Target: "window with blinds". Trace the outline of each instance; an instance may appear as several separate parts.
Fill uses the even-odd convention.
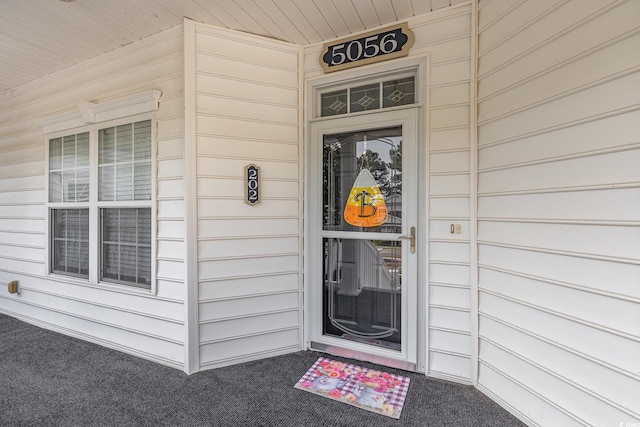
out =
[[[152,280],[152,120],[145,120],[52,139],[49,140],[49,200],[51,229],[50,238],[51,242],[50,271],[54,273],[150,289]],[[91,245],[96,246],[94,251],[99,259],[93,264],[90,258]],[[93,172],[97,178],[96,184],[89,182]],[[92,264],[98,271],[92,272]],[[97,222],[95,227],[91,225],[92,221]]]

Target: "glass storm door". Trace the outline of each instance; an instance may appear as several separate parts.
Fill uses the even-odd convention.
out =
[[[311,346],[320,350],[357,357],[392,366],[414,370],[416,361],[417,307],[417,187],[417,109],[405,109],[362,116],[334,119],[313,123],[311,127],[314,147],[311,172],[315,190],[310,192],[311,203],[312,243],[310,272],[312,325]]]

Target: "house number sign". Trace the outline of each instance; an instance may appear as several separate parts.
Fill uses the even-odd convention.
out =
[[[260,203],[260,168],[254,164],[250,164],[245,167],[245,184],[246,191],[245,198],[245,202],[251,205],[255,205]]]
[[[401,24],[381,29],[364,34],[324,44],[320,60],[325,72],[331,72],[381,61],[406,56],[415,39],[406,22]]]

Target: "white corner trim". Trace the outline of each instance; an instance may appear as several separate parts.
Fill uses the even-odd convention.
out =
[[[98,103],[92,102],[85,102],[80,104],[77,109],[44,117],[38,120],[37,124],[42,127],[45,134],[87,125],[139,114],[157,111],[159,107],[159,99],[161,95],[161,91],[157,90],[146,91]]]

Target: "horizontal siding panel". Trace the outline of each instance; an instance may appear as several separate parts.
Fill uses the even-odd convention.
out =
[[[582,258],[545,252],[531,251],[513,248],[485,245],[480,245],[479,256],[479,261],[481,265],[507,270],[517,271],[527,275],[545,277],[551,280],[577,285],[586,289],[592,289],[596,291],[628,296],[640,300],[640,264],[634,264]]]
[[[458,152],[450,152],[432,153],[430,156],[430,169],[431,173],[456,172],[464,172],[468,171],[470,166],[469,153],[468,151],[462,151]]]
[[[456,353],[460,355],[465,355],[470,356],[471,346],[471,340],[469,335],[449,331],[437,330],[432,330],[429,332],[430,346],[431,349]]]
[[[513,114],[495,121],[479,124],[479,136],[485,143],[504,140],[563,125],[604,114],[613,111],[636,107],[640,104],[640,92],[631,91],[627,88],[640,87],[640,72],[636,72],[598,85]],[[611,96],[612,93],[625,94],[620,96]]]
[[[199,285],[199,296],[201,301],[220,299],[221,300],[233,298],[251,297],[257,294],[278,293],[293,292],[299,290],[299,275],[296,271],[295,273],[283,274],[276,273],[271,275],[265,275],[257,277],[227,278],[223,280],[218,280],[207,282],[201,281]]]
[[[470,210],[470,203],[468,197],[454,197],[440,198],[432,197],[430,201],[429,209],[431,217],[468,217]]]
[[[640,227],[634,226],[618,226],[563,224],[526,223],[502,223],[481,221],[479,225],[479,234],[478,241],[483,242],[490,242],[534,248],[544,248],[550,251],[562,251],[595,256],[612,257],[620,257],[627,259],[636,260],[640,258]]]
[[[299,249],[299,239],[296,235],[292,237],[279,237],[257,238],[229,240],[211,240],[198,242],[198,255],[200,259],[210,259],[232,257],[269,255],[276,254],[298,253]]]
[[[430,194],[436,196],[468,195],[470,190],[469,178],[469,174],[457,173],[459,174],[433,175],[429,177]]]
[[[434,282],[443,284],[462,285],[469,285],[469,266],[431,263],[429,271],[430,278],[430,282]]]
[[[435,109],[431,109],[430,116],[430,125],[432,129],[446,128],[451,127],[469,126],[470,120],[470,109],[468,105],[444,107]]]
[[[429,244],[430,251],[429,252],[429,260],[436,262],[451,262],[466,263],[470,262],[470,248],[468,243],[432,241]]]
[[[279,161],[289,161],[294,162],[298,160],[298,152],[299,148],[297,144],[283,143],[280,141],[269,141],[245,139],[227,139],[215,137],[210,137],[201,135],[197,137],[197,149],[199,155],[226,158],[234,158],[232,157],[259,159]]]
[[[437,373],[444,374],[444,375],[467,379],[471,377],[471,363],[469,358],[461,356],[434,351],[430,351],[428,359],[429,361],[429,374]]]
[[[184,162],[182,158],[178,159],[157,160],[157,178],[160,179],[183,177],[184,175]]]
[[[23,260],[28,261],[43,262],[45,258],[45,254],[44,247],[32,247],[22,246],[4,245],[0,242],[0,257],[5,258],[11,258]]]
[[[430,78],[431,78],[431,86],[442,85],[448,85],[453,83],[464,82],[468,81],[470,78],[470,60],[458,60],[456,61],[451,61],[432,65]]]
[[[179,254],[174,254],[171,259],[158,259],[156,273],[157,277],[164,279],[171,280],[182,281],[185,277],[185,270],[186,268],[184,262],[180,258],[184,258],[184,253]]]
[[[480,334],[483,335],[482,322],[483,317],[492,317],[543,338],[549,341],[557,343],[610,365],[635,375],[640,371],[640,359],[633,349],[637,349],[639,344],[637,340],[617,334],[613,334],[606,330],[587,323],[582,323],[575,320],[566,318],[562,313],[553,313],[480,291],[480,311],[481,317]]]
[[[184,198],[184,190],[185,184],[182,179],[167,179],[165,180],[159,180],[157,183],[157,199],[170,198]]]
[[[44,218],[37,219],[13,218],[4,218],[0,220],[0,230],[5,231],[9,231],[15,233],[44,233],[46,225]]]
[[[486,362],[481,360],[479,366],[479,382],[481,390],[491,390],[488,395],[495,399],[499,399],[507,404],[509,408],[521,414],[526,414],[526,418],[531,423],[537,423],[537,425],[550,425],[568,427],[582,427],[586,425],[562,410],[539,394],[534,392],[524,385],[516,381],[502,372],[499,366],[491,365]]]
[[[640,13],[639,6],[635,1],[622,2],[615,8],[602,15],[596,16],[591,20],[563,35],[552,40],[550,36],[555,37],[554,31],[560,31],[568,28],[574,17],[584,16],[585,12],[607,6],[602,2],[590,1],[583,7],[575,8],[570,2],[562,8],[572,15],[568,20],[556,20],[555,24],[556,28],[541,28],[538,38],[549,40],[547,44],[534,50],[526,51],[532,44],[537,42],[534,37],[527,38],[528,32],[519,33],[523,38],[519,41],[510,40],[491,52],[481,56],[479,61],[480,77],[478,92],[480,100],[528,78],[541,74],[552,68],[575,59],[619,37],[623,37],[638,28],[636,17]],[[488,75],[481,74],[497,67],[502,67],[497,71]],[[616,58],[615,63],[625,59]],[[513,59],[516,51],[519,57]],[[631,50],[627,55],[634,55]],[[514,42],[520,46],[512,46]],[[545,25],[543,20],[539,25]]]
[[[88,340],[132,354],[158,361],[178,367],[182,365],[184,357],[184,348],[182,344],[138,333],[125,329],[118,328],[72,315],[50,310],[45,307],[28,304],[23,304],[15,300],[4,299],[3,304],[3,309],[11,313],[19,313],[18,318],[35,319],[54,325],[52,329],[57,330],[75,337]]]
[[[637,327],[640,323],[640,303],[622,300],[615,297],[609,297],[562,286],[546,282],[542,279],[538,280],[502,272],[483,269],[481,273],[482,289],[496,293],[519,301],[566,315],[583,321],[588,322],[635,336],[640,340],[640,332]]]
[[[470,37],[467,35],[457,35],[447,39],[439,40],[423,40],[422,36],[418,35],[418,41],[410,48],[413,55],[429,55],[432,64],[448,62],[470,57]],[[417,27],[413,27],[414,35],[418,34],[415,29]]]
[[[266,217],[270,216],[274,217],[291,216],[299,216],[299,204],[298,200],[277,200],[263,199],[259,205],[253,206],[249,205],[242,199],[235,200],[215,199],[199,199],[197,203],[199,215],[211,218],[232,216],[237,217],[253,217],[257,216]]]
[[[182,304],[186,290],[185,289],[185,284],[179,281],[171,281],[160,279],[156,279],[156,293],[157,297],[162,299],[174,301]]]
[[[485,147],[481,147],[478,154],[480,170],[556,158],[564,156],[610,149],[638,143],[640,132],[640,109],[571,126],[511,141],[508,143]]]
[[[483,332],[497,344],[522,355],[536,364],[542,366],[555,373],[561,373],[566,380],[571,382],[614,403],[627,408],[640,408],[637,396],[629,391],[636,389],[640,386],[640,381],[618,372],[546,341],[514,329],[502,323],[489,319],[483,319]],[[640,348],[640,342],[637,347]]]
[[[201,342],[218,341],[231,339],[237,336],[241,336],[261,334],[276,330],[297,328],[299,321],[299,315],[297,310],[293,311],[266,314],[255,316],[232,319],[203,324],[201,324],[199,329]]]
[[[450,306],[465,309],[469,309],[471,304],[471,296],[469,288],[463,287],[454,287],[431,284],[429,290],[429,299],[430,303],[439,306]]]
[[[91,321],[126,330],[133,333],[141,333],[147,335],[178,342],[183,339],[184,327],[180,321],[168,321],[171,319],[161,319],[157,317],[151,317],[121,309],[116,306],[109,306],[99,303],[82,300],[63,295],[58,296],[48,292],[44,293],[23,288],[20,295],[31,304]]]
[[[621,183],[640,183],[640,168],[636,168],[640,161],[640,148],[632,150],[581,157],[500,170],[487,171],[479,173],[478,180],[479,193],[491,193],[535,190],[608,185],[614,186]],[[597,174],[592,172],[597,170]]]
[[[34,218],[39,219],[43,218],[46,210],[43,203],[33,204],[18,204],[16,205],[4,204],[9,202],[0,201],[0,218]],[[40,193],[41,200],[45,197]],[[0,200],[4,199],[0,193]]]
[[[300,222],[298,218],[237,218],[230,219],[227,218],[219,220],[198,220],[199,238],[205,238],[252,237],[294,235],[299,232]]]
[[[552,13],[541,15],[541,18],[520,29],[517,33],[512,32],[507,40],[482,55],[479,67],[479,77],[484,79],[483,75],[495,68],[502,63],[510,61],[522,54],[535,49],[551,54],[554,50],[554,45],[546,45],[543,49],[539,48],[552,37],[578,24],[583,24],[592,15],[596,13],[606,6],[603,1],[588,0],[579,8],[568,2],[555,9]],[[594,28],[601,30],[607,26],[597,22],[592,24]],[[510,15],[504,22],[508,27],[514,28]],[[572,39],[572,34],[570,33],[564,36],[567,41]],[[588,37],[589,33],[581,34]],[[615,20],[610,23],[615,25]]]
[[[185,250],[185,246],[184,241],[180,240],[166,240],[158,239],[157,248],[157,254],[158,258],[176,258],[180,259],[184,257]]]
[[[199,306],[199,317],[201,322],[205,322],[228,319],[275,312],[294,310],[298,310],[299,296],[297,292],[291,292],[270,295],[248,296],[238,298],[207,302],[201,302]]]
[[[298,102],[298,91],[296,87],[288,88],[268,85],[263,82],[256,82],[246,81],[238,82],[233,75],[229,76],[222,76],[206,74],[196,74],[196,87],[198,92],[201,93],[219,96],[223,98],[232,98],[250,101],[259,97],[259,99],[270,102],[275,105],[285,105],[293,107],[297,106]]]
[[[4,192],[0,192],[0,206],[2,206],[2,210],[0,214],[4,214],[5,205],[14,204],[19,205],[32,204],[34,203],[42,205],[47,198],[43,190],[38,189],[38,190],[27,191],[23,189],[11,192],[9,191]]]
[[[214,30],[210,27],[198,26],[196,33],[196,51],[205,52],[217,56],[234,59],[240,62],[249,62],[267,65],[276,68],[282,68],[286,67],[297,71],[298,49],[295,45],[271,41],[265,38],[247,35],[232,34],[226,30],[218,31]],[[199,66],[198,69],[205,69]]]
[[[40,175],[24,177],[9,178],[0,180],[0,192],[10,192],[18,190],[44,190],[45,183],[44,176],[44,170]]]
[[[47,244],[43,233],[32,233],[26,234],[5,229],[4,230],[0,224],[0,242],[7,245],[32,246],[43,247]]]
[[[297,180],[299,177],[299,169],[298,164],[293,162],[289,163],[281,162],[255,161],[248,152],[247,157],[250,161],[234,159],[212,158],[200,157],[196,159],[198,174],[200,176],[231,177],[244,179],[245,168],[248,164],[253,163],[260,167],[261,171],[262,179],[282,179]]]
[[[462,331],[470,331],[470,313],[465,310],[456,310],[439,307],[430,307],[429,311],[430,315],[430,327]]]
[[[297,254],[296,255],[234,259],[211,261],[201,261],[199,264],[199,276],[201,280],[232,277],[250,275],[260,275],[289,272],[293,272],[299,270],[299,258]]]
[[[220,76],[232,76],[238,80],[251,81],[258,83],[275,86],[279,86],[288,89],[297,89],[298,80],[297,77],[297,69],[279,69],[259,64],[251,63],[244,61],[240,63],[235,59],[213,56],[208,54],[196,53],[196,62],[197,72],[202,73],[208,73]]]
[[[298,117],[298,109],[296,105],[290,106],[282,106],[268,102],[270,100],[261,98],[259,103],[257,98],[253,100],[240,100],[209,95],[198,94],[196,97],[196,107],[200,114],[204,114],[222,117],[231,117],[235,119],[242,119],[252,121],[256,119],[276,123],[281,123],[287,125],[297,125]]]
[[[483,52],[490,49],[522,28],[533,20],[539,19],[539,16],[547,11],[552,7],[559,4],[557,0],[539,0],[534,2],[505,0],[492,0],[487,2],[478,9],[478,19],[482,37],[479,42]],[[507,17],[499,20],[495,20],[506,13],[508,13]]]
[[[478,206],[478,216],[482,218],[503,218],[524,219],[528,218],[543,219],[566,219],[578,221],[587,220],[616,221],[638,221],[640,209],[640,188],[618,188],[587,191],[569,191],[558,193],[545,193],[518,195],[486,196],[479,199]]]
[[[157,200],[157,216],[162,218],[163,217],[184,217],[184,200]]]
[[[531,389],[538,393],[543,393],[546,397],[564,410],[579,417],[588,425],[607,425],[611,420],[626,419],[629,415],[616,409],[598,398],[567,382],[564,376],[551,374],[548,369],[537,366],[528,361],[516,356],[493,344],[484,341],[480,348],[480,357],[484,360],[491,360],[492,365],[498,366],[503,372],[514,380],[526,384]]]
[[[157,121],[157,126],[158,130],[157,134],[159,139],[174,139],[182,137],[184,130],[185,125],[183,116],[176,118],[171,118]]]
[[[157,158],[160,159],[168,158],[183,157],[184,145],[182,139],[175,139],[168,136],[166,137],[163,135],[158,137],[157,144]]]
[[[19,164],[28,161],[37,161],[45,158],[45,150],[41,143],[36,146],[28,146],[20,149],[0,150],[0,165],[6,165]],[[41,140],[37,140],[39,143]]]
[[[431,130],[429,140],[429,147],[431,152],[443,150],[452,150],[469,148],[469,128],[457,128],[453,129],[447,129]]]
[[[458,36],[470,34],[471,21],[469,13],[462,13],[456,16],[452,16],[446,19],[436,20],[428,20],[422,23],[417,20],[411,27],[415,34],[416,39],[415,43],[417,47],[422,43],[432,43],[435,41],[446,40]]]
[[[7,165],[0,165],[0,179],[10,179],[22,177],[29,177],[44,174],[44,162],[41,160],[34,160],[34,161],[19,163],[21,164]]]
[[[455,104],[470,103],[470,86],[468,82],[446,86],[434,87],[430,89],[430,103],[431,107],[440,107]]]
[[[507,91],[480,102],[478,112],[478,120],[482,122],[554,98],[559,94],[579,89],[611,77],[622,71],[640,67],[640,54],[634,54],[640,43],[640,33],[586,56],[577,59],[559,68],[523,82]]]
[[[287,125],[276,123],[264,122],[256,120],[250,121],[232,118],[226,118],[199,114],[197,117],[197,128],[199,134],[222,136],[228,136],[241,139],[263,140],[270,141],[296,143],[298,140],[298,129],[297,125]]]
[[[156,235],[157,239],[184,239],[185,227],[184,221],[181,219],[177,220],[157,220],[157,230]]]
[[[290,348],[299,346],[298,329],[294,329],[281,331],[246,337],[242,337],[204,345],[201,346],[200,353],[200,364],[206,364],[223,360],[236,359],[248,355],[274,351],[278,349]]]

